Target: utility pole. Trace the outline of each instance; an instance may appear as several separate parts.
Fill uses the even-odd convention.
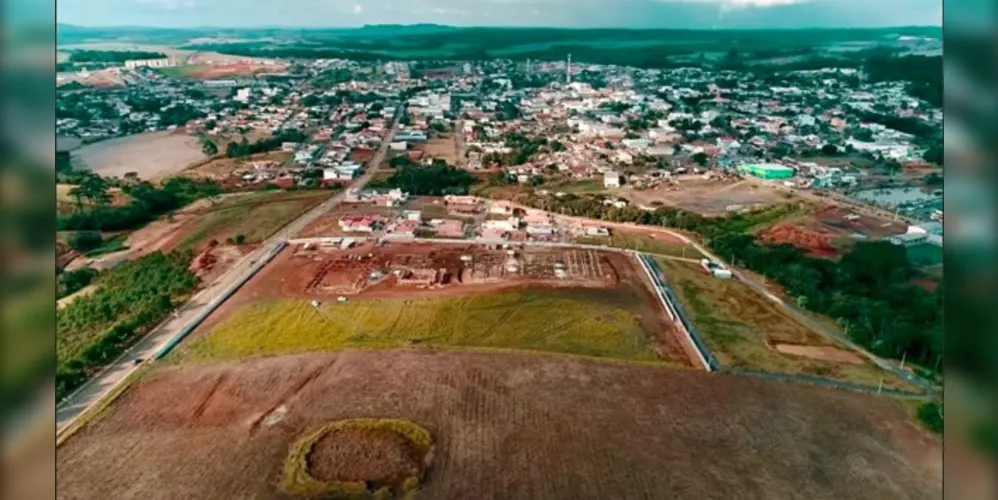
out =
[[[880,395],[882,391],[884,380],[883,376],[882,378],[881,376],[880,382],[878,388],[877,394]]]

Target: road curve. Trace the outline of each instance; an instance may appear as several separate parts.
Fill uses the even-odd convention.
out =
[[[346,194],[344,189],[288,224],[233,266],[229,271],[202,290],[176,311],[175,315],[164,321],[89,381],[59,403],[56,410],[57,436],[70,428],[79,417],[109,395],[144,364],[182,333],[220,293],[245,280],[255,264],[279,241],[290,239],[341,202]],[[398,129],[398,120],[396,120],[363,174],[351,184],[350,188],[362,188],[372,179],[387,153],[390,140]]]

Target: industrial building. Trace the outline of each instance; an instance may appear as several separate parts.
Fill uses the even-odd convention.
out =
[[[745,164],[738,167],[738,172],[747,173],[756,177],[769,180],[774,179],[785,179],[792,178],[795,174],[794,169],[782,165],[774,164]]]

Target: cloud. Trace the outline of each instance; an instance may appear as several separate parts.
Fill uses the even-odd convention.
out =
[[[764,8],[791,5],[803,3],[808,0],[722,0],[722,5],[726,8],[732,9],[745,8]]]
[[[363,6],[359,4],[355,4],[353,8],[353,12],[356,16],[357,15],[361,14],[363,11]]]

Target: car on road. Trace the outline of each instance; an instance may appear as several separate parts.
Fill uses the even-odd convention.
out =
[[[143,358],[139,357],[141,358],[136,358],[133,362],[134,365],[140,365],[144,360],[144,358]]]

